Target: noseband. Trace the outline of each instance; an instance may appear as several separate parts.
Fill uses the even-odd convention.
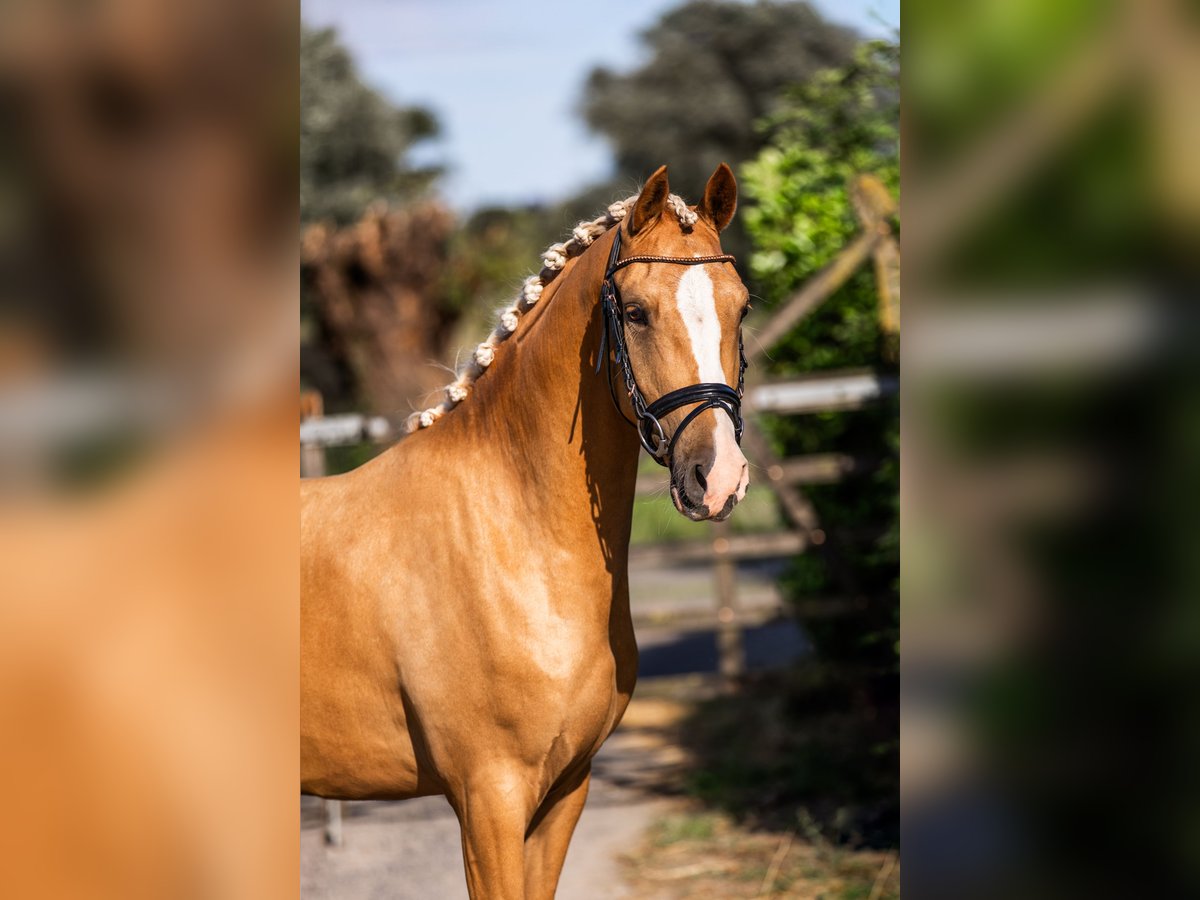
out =
[[[617,228],[601,289],[603,325],[600,350],[596,364],[597,375],[603,363],[608,365],[607,378],[614,405],[626,420],[636,427],[642,446],[661,466],[668,466],[678,439],[688,425],[707,409],[719,409],[727,412],[735,427],[735,436],[740,445],[743,428],[741,409],[746,363],[739,327],[739,372],[737,390],[723,383],[700,383],[671,391],[648,405],[637,384],[627,349],[623,308],[613,275],[619,270],[634,263],[662,263],[687,266],[736,261],[732,255],[718,255],[688,258],[645,255],[619,259],[622,232]],[[613,385],[611,366],[613,356],[620,366],[636,422],[629,420],[618,402]],[[668,441],[660,420],[675,410],[695,403]],[[613,348],[611,357],[607,350],[610,340]]]

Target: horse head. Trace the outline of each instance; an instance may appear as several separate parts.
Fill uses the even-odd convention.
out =
[[[745,494],[748,484],[748,464],[740,449],[741,323],[748,309],[748,292],[720,245],[720,234],[733,218],[737,201],[736,181],[730,168],[722,163],[710,177],[701,202],[687,216],[669,207],[672,202],[665,165],[647,181],[622,225],[607,276],[612,285],[613,328],[622,330],[627,375],[636,374],[630,402],[648,448],[671,471],[671,497],[678,511],[691,520],[725,519]]]

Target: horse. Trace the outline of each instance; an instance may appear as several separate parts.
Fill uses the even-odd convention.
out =
[[[740,448],[741,326],[749,296],[718,239],[737,209],[737,185],[731,169],[720,165],[694,208],[670,192],[665,166],[641,190],[545,253],[546,264],[463,368],[440,405],[413,415],[410,435],[354,472],[301,482],[301,791],[329,799],[399,799],[444,794],[459,818],[467,885],[472,899],[553,898],[571,837],[588,793],[592,758],[621,720],[635,686],[638,654],[629,606],[627,562],[639,446],[670,470],[673,505],[690,520],[725,519],[746,493],[749,469]]]

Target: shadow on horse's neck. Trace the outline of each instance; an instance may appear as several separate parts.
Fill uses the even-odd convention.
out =
[[[607,379],[613,374],[604,360],[600,360],[600,372],[596,371],[604,324],[599,302],[599,276],[595,280],[588,324],[578,348],[578,392],[572,431],[579,445],[579,453],[583,457],[592,519],[609,574],[624,577],[628,548],[640,445],[634,429],[616,409]]]
[[[502,347],[495,363],[478,383],[476,393],[461,406],[462,423],[489,442],[495,452],[507,454],[531,497],[546,499],[545,515],[552,520],[589,516],[609,573],[624,577],[639,449],[636,433],[615,408],[606,382],[607,366],[595,373],[603,326],[599,302],[600,283],[613,237],[605,235],[569,264],[514,336]]]

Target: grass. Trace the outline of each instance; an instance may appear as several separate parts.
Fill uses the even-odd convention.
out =
[[[657,821],[651,831],[651,841],[656,846],[664,847],[683,841],[701,841],[711,839],[718,825],[718,818],[715,814],[690,813],[682,815],[668,816]]]
[[[645,728],[648,711],[669,706],[677,710],[672,717],[654,719],[658,736],[683,754],[678,784],[686,797],[681,807],[655,821],[639,847],[625,858],[626,874],[636,896],[650,900],[698,900],[704,898],[779,897],[812,900],[888,900],[899,896],[898,827],[898,732],[895,703],[870,701],[861,688],[862,677],[850,678],[814,664],[792,670],[746,676],[732,695],[689,681],[664,679],[641,686],[627,725]],[[882,673],[881,696],[891,697],[895,674]]]
[[[694,758],[687,792],[710,809],[723,812],[752,827],[797,831],[811,840],[819,838],[840,846],[895,847],[898,840],[899,745],[897,709],[869,704],[851,678],[843,680],[816,664],[782,672],[747,675],[738,694],[707,699],[680,725],[679,740]]]
[[[817,835],[809,836],[793,831],[756,830],[739,823],[730,816],[700,809],[668,815],[654,823],[642,845],[623,859],[626,877],[638,896],[652,900],[696,900],[712,898],[774,897],[813,900],[893,900],[900,896],[900,868],[893,850],[851,849],[837,846]]]

